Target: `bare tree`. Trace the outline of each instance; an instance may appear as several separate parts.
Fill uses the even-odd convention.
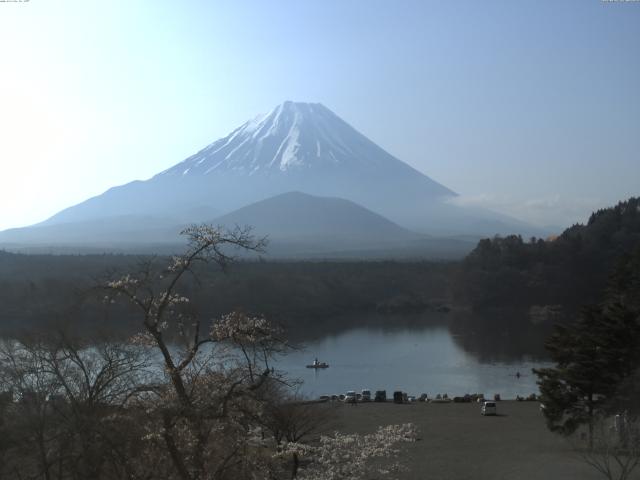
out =
[[[640,464],[640,419],[624,413],[613,416],[598,416],[592,424],[592,444],[586,441],[584,432],[579,432],[571,439],[574,449],[583,461],[593,468],[608,480],[628,480]]]
[[[326,405],[308,401],[296,395],[290,396],[283,395],[280,399],[274,401],[268,406],[264,416],[264,426],[271,434],[278,445],[283,442],[300,442],[330,430],[335,420],[333,405]]]
[[[7,461],[3,463],[3,474],[26,478],[34,477],[49,480],[53,478],[52,467],[55,460],[51,447],[57,443],[59,435],[55,419],[47,405],[47,398],[60,387],[55,378],[45,374],[41,359],[37,351],[12,340],[4,340],[0,348],[0,382],[5,389],[5,396],[10,397],[3,409],[3,436],[11,439],[7,455]],[[26,462],[22,461],[25,457],[30,459]]]
[[[42,478],[46,479],[77,478],[95,479],[104,478],[128,478],[120,474],[122,469],[121,455],[117,450],[124,447],[121,417],[125,400],[140,382],[147,364],[141,349],[109,339],[89,342],[62,332],[50,332],[46,335],[26,337],[19,340],[5,340],[0,347],[0,378],[10,397],[3,409],[3,430],[12,438],[10,455],[3,465],[6,474],[19,478]]]
[[[271,435],[275,441],[277,450],[282,452],[289,443],[301,443],[316,440],[321,434],[329,432],[335,425],[336,416],[333,405],[309,401],[296,394],[287,396],[286,392],[278,391],[267,407],[262,418],[262,425]],[[296,478],[300,463],[300,456],[298,451],[294,449],[291,452],[291,478]]]

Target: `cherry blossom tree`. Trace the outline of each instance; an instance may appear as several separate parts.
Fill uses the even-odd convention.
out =
[[[207,226],[193,226],[182,232],[189,239],[189,247],[184,254],[173,257],[165,269],[156,270],[151,263],[143,264],[138,272],[110,280],[103,285],[106,292],[105,301],[110,303],[122,298],[138,311],[142,331],[132,339],[136,344],[159,352],[164,375],[168,381],[142,388],[132,403],[137,402],[149,415],[149,432],[145,437],[152,450],[162,444],[170,460],[168,468],[175,477],[185,480],[232,477],[256,470],[256,466],[248,463],[248,459],[259,459],[260,455],[247,455],[248,450],[255,450],[250,432],[256,428],[255,420],[266,401],[265,393],[270,383],[285,381],[271,365],[272,357],[288,348],[282,332],[262,317],[233,312],[206,324],[190,306],[190,299],[180,291],[186,274],[195,274],[197,264],[212,264],[225,270],[233,259],[230,248],[261,252],[266,242],[251,236],[249,229],[223,230]],[[180,348],[174,340],[176,336],[183,341]]]
[[[417,430],[413,424],[381,426],[375,433],[366,435],[336,433],[330,436],[321,436],[317,444],[305,444],[290,442],[281,450],[280,455],[294,454],[302,459],[301,466],[296,465],[291,477],[303,480],[329,480],[350,479],[357,480],[363,478],[379,477],[402,469],[399,463],[389,461],[399,454],[397,444],[403,442],[414,442],[417,438]]]

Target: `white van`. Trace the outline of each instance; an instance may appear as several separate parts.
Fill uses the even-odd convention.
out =
[[[486,416],[491,415],[495,415],[497,414],[496,403],[495,401],[486,401],[482,403],[481,411],[481,415],[485,415]]]

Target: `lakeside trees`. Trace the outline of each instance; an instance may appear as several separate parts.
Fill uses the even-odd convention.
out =
[[[7,340],[0,351],[0,382],[5,390],[0,399],[0,477],[55,480],[77,479],[110,480],[192,480],[309,478],[315,464],[352,469],[354,479],[364,473],[368,458],[393,454],[392,444],[413,439],[412,427],[388,428],[376,437],[378,448],[342,451],[343,441],[321,440],[325,448],[302,442],[318,425],[311,409],[297,410],[295,415],[286,415],[286,426],[277,425],[288,405],[282,393],[288,382],[271,364],[273,357],[289,348],[281,330],[262,317],[235,311],[208,322],[189,301],[185,279],[200,267],[213,264],[224,269],[233,259],[229,248],[261,249],[263,242],[252,237],[247,229],[225,232],[204,226],[187,229],[191,247],[164,266],[147,259],[133,272],[106,279],[96,290],[107,307],[118,307],[122,301],[136,319],[140,332],[125,340],[110,338],[91,341],[64,333]],[[366,447],[368,441],[358,436],[349,436],[349,441]],[[306,449],[301,459],[299,449]]]
[[[199,284],[190,276],[183,278],[183,289],[202,316],[215,318],[240,306],[248,312],[259,312],[271,320],[286,327],[289,335],[304,340],[356,324],[361,319],[370,319],[372,315],[411,314],[445,309],[449,303],[449,286],[454,264],[423,261],[410,262],[380,261],[363,262],[347,261],[250,262],[241,260],[232,264],[232,275],[226,275],[218,269],[198,269]],[[107,270],[127,273],[132,263],[150,261],[157,265],[170,261],[169,257],[106,255],[72,256],[16,255],[0,253],[0,330],[9,334],[29,326],[43,328],[52,323],[62,323],[72,316],[76,321],[76,328],[91,332],[104,326],[133,334],[132,325],[136,324],[135,311],[115,305],[106,319],[102,303],[87,295],[79,298],[77,293],[84,290]]]
[[[640,465],[640,419],[636,416],[630,417],[626,414],[620,414],[612,418],[598,417],[592,425],[592,443],[587,449],[579,439],[573,438],[573,447],[583,461],[608,480],[626,480],[638,477],[631,477]]]
[[[548,350],[556,366],[534,370],[538,377],[545,418],[550,429],[563,434],[572,434],[581,424],[589,426],[589,438],[592,438],[592,427],[596,417],[603,414],[611,414],[619,409],[617,397],[621,386],[640,366],[640,323],[636,314],[616,304],[608,306],[595,306],[585,308],[579,320],[568,326],[559,326],[547,343]]]
[[[481,240],[476,247],[462,262],[454,283],[454,297],[457,302],[468,304],[477,312],[509,312],[517,325],[529,322],[556,322],[560,316],[564,321],[574,317],[586,302],[595,303],[602,302],[608,276],[621,256],[628,255],[640,244],[640,198],[631,198],[613,207],[596,211],[590,217],[586,225],[575,225],[567,229],[559,236],[544,240],[533,238],[527,240],[515,235]],[[535,315],[545,307],[550,315]]]
[[[569,325],[558,326],[546,346],[556,366],[533,371],[538,375],[544,415],[549,429],[567,436],[574,435],[584,425],[587,429],[587,446],[578,446],[577,449],[586,462],[608,478],[626,479],[640,463],[640,378],[640,271],[640,247],[631,254],[622,256],[611,279],[603,303],[584,308],[578,320]]]
[[[416,430],[410,425],[381,427],[375,435],[320,435],[330,426],[327,407],[281,396],[282,388],[264,388],[261,396],[238,395],[228,401],[226,416],[208,408],[222,405],[220,397],[215,394],[221,387],[201,390],[199,386],[189,385],[190,394],[200,391],[190,412],[179,412],[165,376],[157,371],[157,359],[138,344],[121,343],[114,339],[95,339],[91,342],[60,334],[4,341],[0,349],[0,384],[7,389],[0,396],[0,478],[63,480],[163,480],[182,479],[185,473],[191,478],[275,480],[289,478],[312,479],[343,478],[346,471],[351,479],[364,478],[373,471],[379,477],[398,468],[396,463],[370,464],[373,459],[387,459],[397,456],[396,443],[416,440]],[[196,457],[188,453],[196,451],[198,439],[188,422],[195,410],[208,435],[201,459],[205,464],[205,471],[199,471]],[[177,471],[174,457],[168,453],[167,436],[173,440],[185,468],[184,472]],[[170,434],[165,423],[167,411],[173,420]],[[228,369],[209,382],[209,386],[216,384]]]
[[[136,435],[141,433],[140,424],[133,420],[132,411],[124,409],[127,400],[146,379],[150,363],[145,351],[113,338],[95,338],[90,341],[59,332],[48,333],[11,340],[4,340],[0,346],[0,383],[3,389],[0,399],[0,471],[0,478],[46,479],[79,478],[93,479],[112,478],[131,478],[128,460],[140,449],[135,445]]]

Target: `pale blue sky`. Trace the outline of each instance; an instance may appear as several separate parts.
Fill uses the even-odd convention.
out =
[[[350,0],[287,1],[33,0],[26,3],[0,3],[0,229],[33,223],[115,185],[146,178],[174,164],[227,133],[246,120],[286,100],[321,102],[385,149],[460,194],[462,202],[487,206],[539,224],[565,224],[585,220],[587,212],[640,192],[640,2],[603,2],[599,0],[502,1]]]

